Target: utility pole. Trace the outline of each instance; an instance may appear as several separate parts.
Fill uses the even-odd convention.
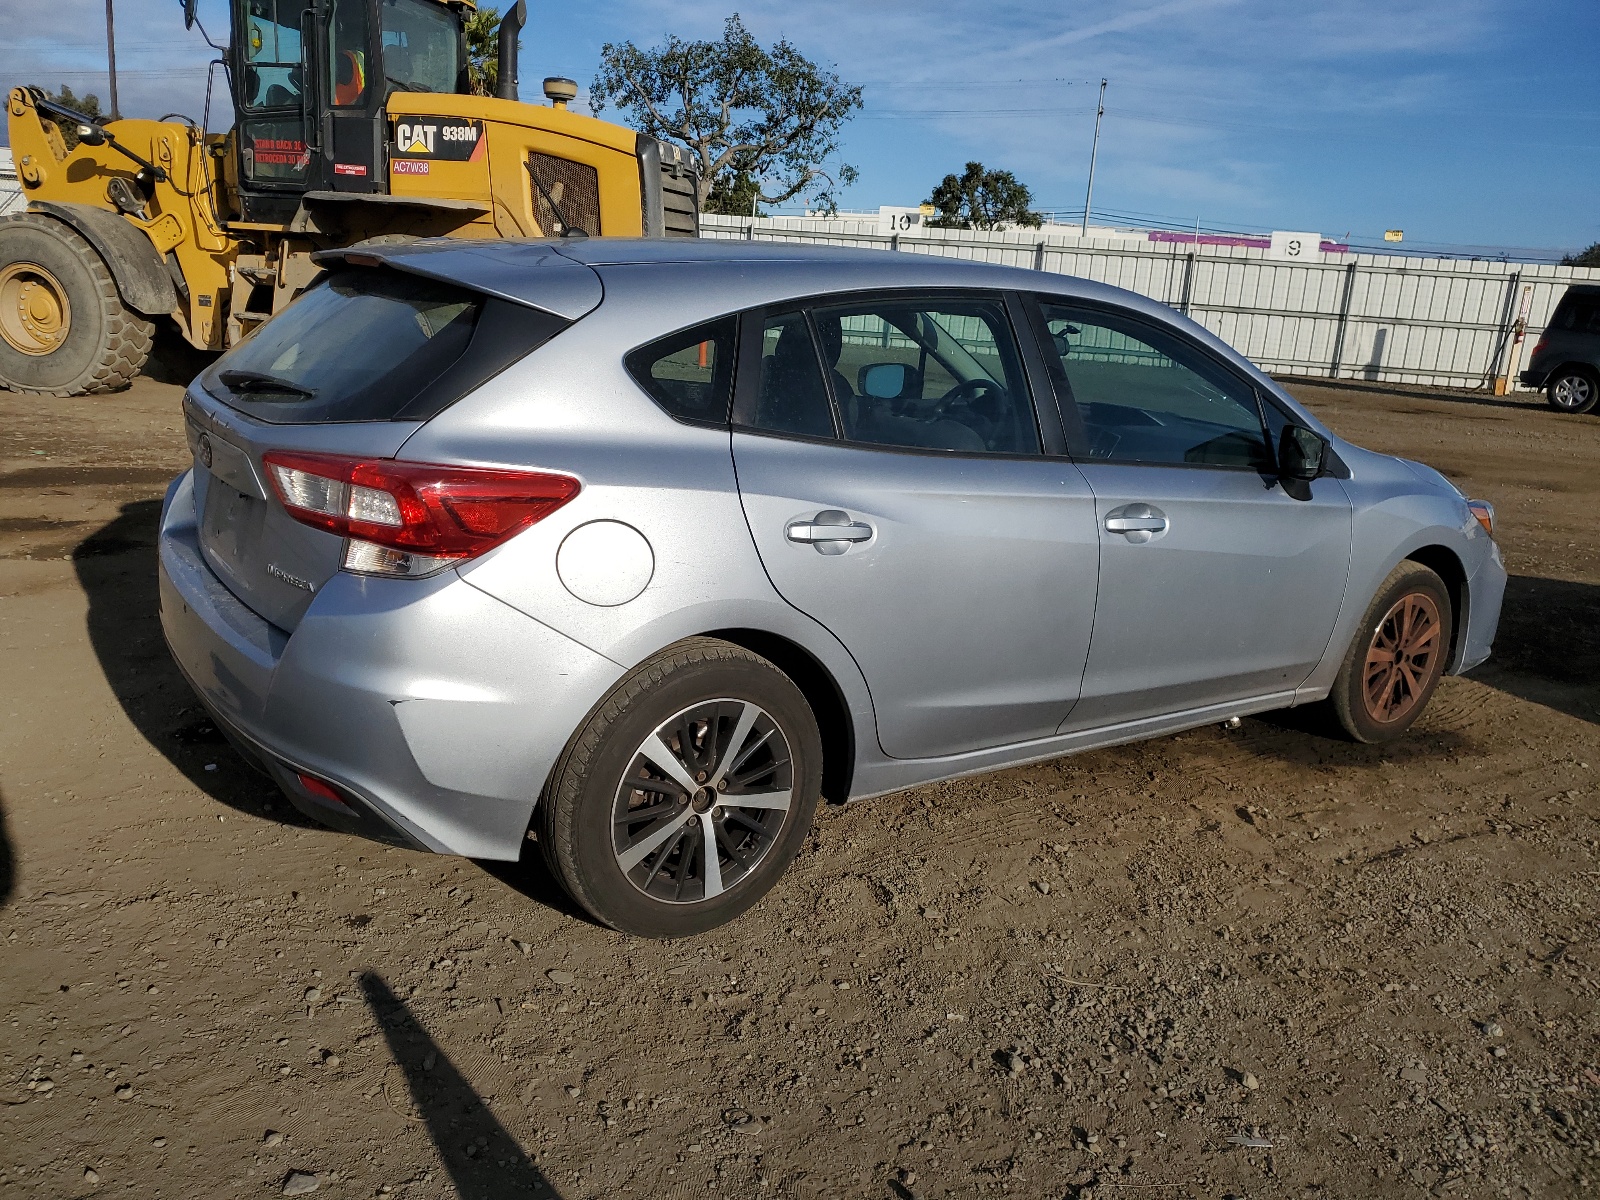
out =
[[[118,99],[114,31],[113,0],[106,0],[106,26],[109,73],[109,94],[110,116],[112,120],[121,120]]]
[[[1098,106],[1092,144],[1085,207],[1081,233],[1085,238],[1088,233],[1099,135],[1104,111],[1104,99],[1108,80],[1102,78],[1100,85]]]

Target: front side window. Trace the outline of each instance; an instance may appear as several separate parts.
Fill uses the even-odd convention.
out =
[[[663,409],[680,420],[699,423],[726,424],[729,415],[737,321],[731,317],[673,334],[630,353],[625,361],[630,372]]]
[[[844,437],[856,442],[905,448],[993,454],[1039,454],[1040,440],[1014,337],[1002,302],[990,299],[926,301],[893,299],[818,308],[813,314],[826,361],[830,364]]]
[[[1070,399],[1083,423],[1083,445],[1073,447],[1074,453],[1092,460],[1147,464],[1204,465],[1272,470],[1274,461],[1264,434],[1262,412],[1254,390],[1211,363],[1203,351],[1176,333],[1110,310],[1044,302],[1043,315],[1054,358],[1059,363]]]
[[[383,0],[381,7],[382,43],[382,68],[388,89],[452,94],[458,91],[464,66],[461,34],[454,11],[435,0]]]

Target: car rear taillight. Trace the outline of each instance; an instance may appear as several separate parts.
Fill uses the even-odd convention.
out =
[[[579,493],[581,485],[574,477],[549,472],[457,467],[393,460],[275,451],[263,455],[269,476],[286,511],[297,520],[347,539],[343,561],[344,569],[365,574],[412,577],[430,574],[455,561],[470,559],[503,542],[555,511]]]
[[[1543,335],[1535,345],[1532,351],[1532,357],[1538,356],[1546,349],[1548,341],[1548,335]]]

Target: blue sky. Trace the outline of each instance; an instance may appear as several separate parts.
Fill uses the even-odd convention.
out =
[[[1600,100],[1588,76],[1600,56],[1600,2],[1585,0],[1084,0],[1072,3],[852,0],[746,1],[736,7],[764,43],[782,35],[866,89],[867,108],[846,131],[844,157],[862,172],[843,204],[852,210],[923,200],[940,177],[972,158],[1016,172],[1044,208],[1081,208],[1098,80],[1109,79],[1094,209],[1212,226],[1297,229],[1373,241],[1389,228],[1405,229],[1406,243],[1571,248],[1600,240]],[[734,2],[630,0],[603,5],[560,5],[533,0],[523,53],[524,95],[534,100],[544,74],[566,74],[587,85],[604,41],[627,39],[650,46],[666,34],[715,37]],[[103,4],[98,0],[0,0],[0,84],[64,82],[105,96]],[[196,34],[184,34],[178,0],[117,0],[119,79],[125,113],[152,116],[173,108],[200,114],[208,53]],[[202,20],[224,41],[226,24],[222,0],[201,0]]]

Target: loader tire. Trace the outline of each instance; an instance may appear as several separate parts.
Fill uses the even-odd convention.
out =
[[[151,352],[155,324],[124,305],[110,271],[91,245],[65,224],[37,213],[0,218],[0,386],[15,392],[61,396],[88,395],[122,390],[139,374]]]

